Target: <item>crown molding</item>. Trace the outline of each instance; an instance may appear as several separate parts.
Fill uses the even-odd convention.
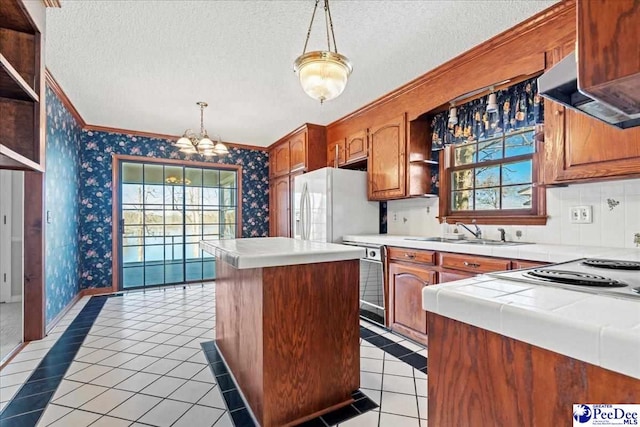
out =
[[[48,68],[45,71],[46,82],[55,94],[56,94],[63,104],[72,115],[82,130],[89,131],[103,132],[130,135],[169,140],[175,140],[179,138],[179,135],[171,135],[149,132],[126,129],[87,124],[70,100],[59,84],[53,76]],[[261,151],[267,151],[267,147],[232,142],[222,141],[227,146],[241,149]]]
[[[45,70],[45,76],[46,82],[52,90],[71,114],[81,128],[85,128],[87,125],[86,123],[68,97],[59,84],[53,76],[47,67]]]
[[[542,26],[569,13],[575,13],[576,0],[562,0],[537,14],[483,42],[435,68],[352,112],[330,123],[325,127],[329,128],[348,121],[410,92],[418,87],[428,84],[431,80],[479,57],[511,41],[516,38],[537,30]]]
[[[112,127],[93,125],[89,124],[83,127],[83,130],[94,132],[102,132],[120,134],[135,136],[168,140],[177,140],[181,135],[173,135],[156,133]],[[258,151],[267,151],[267,147],[250,145],[246,144],[222,141],[227,147],[232,147],[242,149]]]

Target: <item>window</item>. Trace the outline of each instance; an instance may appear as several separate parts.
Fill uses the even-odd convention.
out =
[[[451,110],[447,109],[435,115],[432,121],[432,145],[434,150],[441,150],[439,158],[439,171],[440,218],[447,217],[447,222],[476,220],[480,224],[506,224],[538,225],[546,223],[543,188],[538,186],[540,169],[541,154],[537,152],[542,134],[543,104],[538,92],[536,79],[529,77],[511,86],[496,91],[495,95],[480,97],[456,106],[457,115],[450,115]]]
[[[450,170],[451,194],[451,212],[513,210],[529,210],[532,205],[534,134],[533,128],[492,139],[455,146],[453,150],[453,166]]]
[[[449,218],[448,222],[476,219],[478,223],[493,224],[544,224],[546,220],[541,201],[543,189],[536,186],[537,174],[536,131],[534,127],[528,127],[492,138],[463,144],[448,146],[443,150],[441,172],[442,180],[440,193],[443,198],[440,207],[440,216]]]

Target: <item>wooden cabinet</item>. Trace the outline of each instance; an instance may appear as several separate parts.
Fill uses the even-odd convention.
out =
[[[511,268],[511,262],[509,259],[493,258],[474,255],[461,254],[443,253],[441,256],[440,264],[443,268],[463,271],[476,274],[507,270]]]
[[[273,159],[270,162],[270,175],[274,177],[288,174],[290,170],[290,148],[289,141],[284,141],[273,148],[269,153],[270,159]]]
[[[306,124],[279,140],[270,147],[269,154],[270,196],[269,200],[270,222],[270,237],[281,236],[290,237],[292,233],[291,226],[291,195],[294,177],[302,173],[314,170],[325,166],[327,156],[325,127],[311,124]]]
[[[367,160],[368,150],[368,145],[367,130],[361,130],[346,137],[330,142],[327,146],[327,166],[334,167],[338,167],[350,165],[356,163],[362,162]]]
[[[293,136],[289,141],[289,150],[290,154],[289,161],[289,171],[294,172],[299,170],[303,170],[306,166],[306,141],[307,133],[303,132]]]
[[[475,276],[475,274],[458,271],[454,270],[444,269],[438,272],[438,283],[445,283],[460,280],[466,279]]]
[[[543,162],[543,183],[550,184],[578,181],[586,181],[640,176],[640,127],[622,130],[551,101],[545,99]],[[552,51],[546,52],[546,67],[550,68],[573,50],[573,43],[568,42]]]
[[[406,147],[406,131],[405,114],[371,128],[369,134],[369,145],[368,184],[369,200],[387,200],[405,197],[406,191],[405,183],[406,163],[405,153]]]
[[[391,262],[389,266],[389,325],[391,329],[396,331],[426,345],[427,341],[427,318],[426,313],[422,308],[422,288],[435,283],[436,273],[417,264],[410,264]]]
[[[541,267],[547,265],[548,263],[537,262],[531,261],[516,260],[512,262],[512,269],[519,269],[532,268]]]
[[[44,43],[41,34],[19,0],[0,0],[0,168],[7,169],[43,171],[44,142],[41,138],[45,115],[43,108],[44,102],[44,64],[42,47]]]
[[[346,138],[345,153],[346,151],[345,158],[346,156],[345,163],[350,163],[364,160],[367,158],[368,150],[368,145],[367,130],[362,130],[350,135]]]
[[[270,226],[270,236],[275,237],[290,237],[291,230],[290,207],[291,198],[290,193],[290,177],[286,175],[272,179],[270,187],[270,212],[269,216]]]
[[[343,138],[332,142],[327,145],[327,166],[332,167],[339,167],[345,165],[345,148],[346,140],[347,139]]]
[[[640,30],[640,6],[637,0],[577,0],[577,7],[578,85],[581,91],[612,106],[629,115],[640,114]]]

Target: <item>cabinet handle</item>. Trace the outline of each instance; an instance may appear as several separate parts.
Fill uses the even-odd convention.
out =
[[[464,265],[469,267],[476,268],[480,267],[480,264],[476,263],[471,263],[467,261],[464,261],[463,263]]]
[[[416,254],[414,253],[405,253],[405,257],[410,259],[414,259],[416,256]]]
[[[559,116],[563,114],[564,113],[560,110],[555,110],[554,115]]]
[[[339,146],[337,143],[335,146],[335,154],[334,163],[334,167],[337,168],[339,163]]]

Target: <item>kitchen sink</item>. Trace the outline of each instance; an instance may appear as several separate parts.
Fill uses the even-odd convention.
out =
[[[437,242],[457,244],[471,244],[476,245],[499,246],[509,246],[530,244],[526,242],[504,242],[499,240],[479,239],[449,239],[438,237],[409,237],[404,240],[422,241],[427,242]]]
[[[462,240],[458,239],[449,239],[438,237],[410,237],[404,239],[406,240],[423,241],[430,242],[434,242],[453,243],[458,243]]]
[[[460,240],[455,242],[457,243],[472,244],[476,245],[499,246],[507,246],[522,245],[529,244],[528,242],[524,242],[502,241],[498,240],[476,239],[471,240]]]

